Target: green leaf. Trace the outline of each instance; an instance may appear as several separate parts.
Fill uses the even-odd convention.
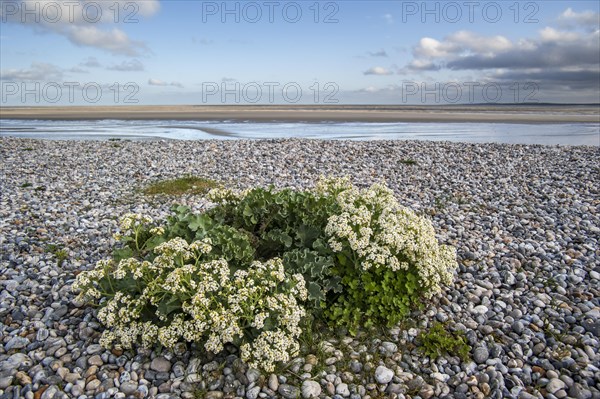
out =
[[[159,245],[167,241],[166,237],[160,236],[154,236],[147,240],[145,248],[148,250],[152,250],[158,246]]]
[[[159,303],[157,308],[159,312],[167,316],[174,312],[175,311],[180,310],[182,306],[182,303],[179,298],[175,297],[171,297],[171,298],[164,300]]]
[[[117,263],[122,260],[124,259],[131,258],[133,255],[133,250],[129,247],[125,247],[123,248],[117,249],[113,251],[113,258]]]
[[[314,282],[310,282],[307,288],[310,300],[318,302],[323,301],[325,298],[320,286],[316,283]]]

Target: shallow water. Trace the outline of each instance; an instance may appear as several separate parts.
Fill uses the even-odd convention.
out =
[[[278,123],[194,121],[135,120],[61,121],[33,120],[0,120],[0,137],[16,137],[63,140],[91,140],[126,139],[139,140],[166,139],[189,140],[224,139],[271,139],[292,138],[366,140],[419,140],[481,143],[541,144],[546,145],[585,145],[600,146],[600,124],[592,123],[538,124],[480,123],[381,123],[364,122]]]

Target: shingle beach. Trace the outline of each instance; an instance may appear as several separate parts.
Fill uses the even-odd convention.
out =
[[[600,398],[600,151],[598,147],[564,147],[405,141],[320,141],[316,140],[220,141],[53,141],[0,138],[0,398],[223,398],[399,398],[578,398]],[[140,212],[158,219],[168,216],[172,203],[184,203],[200,210],[210,206],[202,197],[167,198],[146,196],[140,191],[150,182],[187,175],[206,177],[236,188],[271,185],[300,188],[312,186],[321,175],[349,176],[359,187],[385,180],[403,204],[431,218],[442,243],[457,247],[459,264],[454,283],[404,325],[382,331],[380,335],[349,336],[338,331],[318,347],[304,347],[302,355],[274,375],[263,375],[241,363],[234,348],[213,357],[192,346],[180,346],[174,351],[107,351],[97,344],[102,328],[94,316],[94,309],[77,302],[70,288],[78,271],[91,269],[97,261],[111,255],[118,218],[128,212]],[[415,346],[415,337],[436,322],[443,322],[452,330],[463,330],[472,349],[467,362],[448,355],[432,361]]]

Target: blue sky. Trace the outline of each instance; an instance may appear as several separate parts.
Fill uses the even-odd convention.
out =
[[[172,104],[327,103],[411,104],[495,102],[600,102],[600,27],[598,2],[592,1],[290,1],[232,1],[112,0],[98,1],[0,0],[0,18],[0,105]]]

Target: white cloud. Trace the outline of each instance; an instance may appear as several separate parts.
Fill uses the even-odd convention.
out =
[[[81,68],[77,66],[76,66],[69,69],[68,68],[68,72],[75,73],[89,73],[89,71],[85,69]]]
[[[484,53],[489,55],[508,50],[514,46],[507,38],[500,36],[494,36],[488,37],[479,35],[473,32],[461,30],[454,33],[446,37],[443,41],[439,41],[433,38],[427,37],[422,38],[419,43],[413,50],[413,54],[418,57],[425,58],[439,58],[468,53]]]
[[[546,27],[540,31],[540,38],[542,42],[558,42],[577,41],[581,40],[581,35],[576,32],[568,31],[560,31],[555,29],[551,27]]]
[[[392,75],[393,73],[392,71],[383,67],[377,66],[369,69],[363,72],[364,75],[380,75],[378,76]]]
[[[492,53],[501,51],[505,51],[509,49],[513,46],[509,39],[499,35],[487,37],[468,31],[463,30],[453,33],[448,37],[448,41],[454,44],[458,48],[471,50],[471,51]]]
[[[513,42],[502,36],[483,36],[469,31],[459,31],[447,36],[442,40],[426,37],[422,38],[413,49],[413,58],[404,69],[420,71],[446,68],[466,70],[471,69],[516,68],[534,68],[563,67],[583,65],[598,65],[600,61],[600,36],[598,32],[590,33],[583,33],[570,30],[558,30],[552,27],[547,27],[539,31],[537,38],[525,38]]]
[[[445,44],[435,39],[427,37],[423,37],[425,38],[420,39],[418,47],[417,45],[413,52],[416,56],[430,58],[437,58],[446,56],[450,54],[449,50],[452,45],[451,43]]]
[[[143,71],[144,67],[143,63],[136,59],[133,59],[129,61],[124,61],[120,64],[111,66],[106,69],[110,70],[121,71],[127,72],[132,71]]]
[[[45,81],[49,82],[54,81],[61,81],[63,77],[64,73],[62,69],[52,64],[39,62],[33,62],[29,68],[15,69],[6,69],[0,71],[0,80],[11,81]]]
[[[101,65],[97,59],[98,58],[92,57],[88,57],[79,64],[81,66],[92,68],[100,67]]]
[[[130,39],[126,33],[114,25],[123,25],[127,22],[139,21],[144,17],[149,17],[158,12],[160,5],[158,0],[122,0],[100,1],[74,0],[70,1],[40,0],[10,1],[11,7],[1,7],[0,14],[3,22],[16,23],[31,27],[39,31],[51,32],[64,36],[75,45],[97,48],[114,54],[134,56],[147,52],[148,49],[143,42]],[[112,25],[113,29],[101,29],[106,25]]]
[[[140,55],[140,50],[148,51],[144,43],[131,40],[126,33],[116,27],[110,31],[101,30],[94,26],[78,26],[69,28],[68,38],[71,42],[79,46],[86,46],[93,47],[105,50],[115,54],[134,56]]]
[[[171,86],[180,88],[184,88],[182,84],[178,82],[173,82],[169,83],[158,79],[151,78],[148,80],[148,84],[152,86],[163,86],[161,87]]]
[[[370,86],[361,90],[361,91],[369,93],[375,93],[379,91],[380,90],[372,86]]]
[[[560,18],[580,21],[578,26],[562,29],[551,26],[541,28],[535,36],[512,40],[500,35],[486,36],[467,31],[457,31],[441,39],[424,36],[413,49],[413,58],[402,68],[397,69],[399,74],[410,74],[441,70],[464,71],[472,71],[478,75],[477,80],[505,81],[538,82],[546,88],[562,87],[571,90],[586,90],[600,89],[600,32],[596,23],[595,29],[582,29],[582,25],[597,17],[587,12],[578,14],[568,10]]]
[[[427,71],[432,71],[441,69],[442,68],[438,65],[433,63],[433,62],[426,60],[418,59],[414,59],[408,64],[408,69],[412,70]]]
[[[368,52],[369,55],[373,57],[388,57],[388,56],[387,52],[383,49],[380,49],[380,50],[372,52]]]
[[[591,27],[593,29],[597,29],[600,24],[600,13],[589,10],[580,12],[579,13],[572,10],[572,8],[568,8],[559,16],[558,20],[561,25],[573,27],[574,26],[582,26],[582,25]]]

